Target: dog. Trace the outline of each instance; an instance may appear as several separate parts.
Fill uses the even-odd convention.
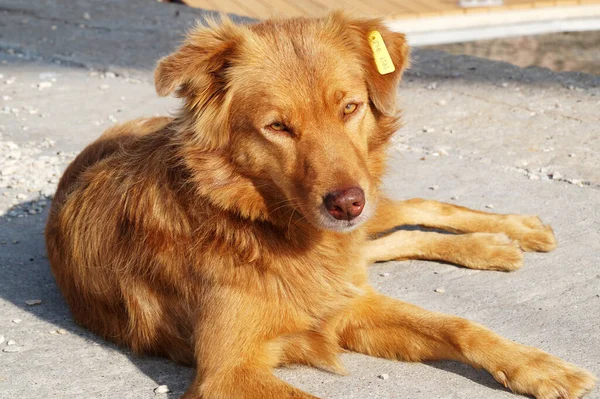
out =
[[[524,251],[550,251],[557,245],[552,229],[534,216],[489,214],[430,200],[393,201],[379,193],[390,139],[400,125],[395,91],[410,57],[405,36],[388,30],[381,20],[357,18],[338,12],[319,18],[273,19],[250,25],[236,25],[227,19],[194,29],[177,51],[160,60],[155,72],[156,91],[161,97],[174,93],[183,100],[181,108],[174,116],[135,120],[109,129],[74,160],[60,181],[49,215],[46,231],[47,250],[53,274],[77,322],[98,335],[138,353],[165,356],[177,362],[195,366],[197,375],[182,398],[209,399],[255,398],[259,399],[316,398],[274,377],[273,367],[300,363],[343,375],[345,371],[337,355],[344,350],[404,361],[457,360],[486,370],[506,388],[541,399],[581,397],[595,386],[593,374],[535,348],[512,342],[471,321],[425,310],[378,293],[368,282],[367,267],[373,262],[403,259],[441,260],[476,269],[510,271],[521,267]],[[402,225],[419,225],[461,234],[393,229]]]

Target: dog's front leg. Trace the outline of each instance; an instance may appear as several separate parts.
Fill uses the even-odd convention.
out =
[[[182,399],[319,399],[298,389],[275,377],[272,373],[272,368],[280,362],[281,346],[274,335],[278,329],[277,323],[282,323],[274,310],[275,306],[267,306],[266,300],[244,294],[238,291],[223,288],[213,290],[208,300],[203,302],[194,336],[195,344],[195,356],[197,363],[196,377]]]
[[[445,261],[475,269],[485,270],[514,271],[523,265],[523,254],[518,244],[504,234],[480,233],[461,234],[457,235],[431,232],[399,230],[381,238],[365,241],[363,248],[364,256],[368,264],[380,261],[418,259]]]
[[[509,214],[504,215],[482,212],[455,205],[440,202],[432,200],[414,199],[403,201],[396,201],[384,197],[378,203],[376,213],[367,223],[367,229],[371,235],[387,231],[401,225],[417,225],[455,232],[466,233],[484,232],[489,233],[503,233],[517,241],[524,251],[540,251],[545,252],[553,250],[557,246],[553,231],[550,226],[544,225],[538,217]]]
[[[513,391],[519,393],[532,395],[538,399],[579,398],[593,388],[595,379],[589,372],[535,348],[522,345],[506,339],[475,323],[461,318],[427,311],[415,306],[372,292],[358,300],[357,304],[348,311],[338,329],[342,346],[353,351],[379,357],[409,361],[422,361],[447,359],[467,363],[477,368],[484,368],[499,382]]]

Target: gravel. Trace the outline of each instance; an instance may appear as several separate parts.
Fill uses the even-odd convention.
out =
[[[75,152],[55,151],[55,141],[48,138],[41,141],[29,141],[20,145],[10,140],[3,140],[0,132],[0,216],[9,219],[27,217],[37,215],[48,205],[47,199],[53,195],[60,177],[66,167],[78,153]],[[21,107],[17,112],[27,107]]]

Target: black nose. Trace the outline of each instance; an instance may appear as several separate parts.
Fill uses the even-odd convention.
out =
[[[357,217],[362,213],[365,203],[364,191],[358,187],[352,187],[347,189],[334,191],[327,194],[324,199],[324,204],[328,212],[337,220],[351,220]]]

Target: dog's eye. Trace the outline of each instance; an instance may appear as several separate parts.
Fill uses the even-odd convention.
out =
[[[351,114],[355,112],[358,106],[356,103],[349,103],[345,106],[344,110],[344,114],[347,115]]]
[[[286,126],[283,123],[277,122],[270,124],[268,127],[273,130],[276,131],[282,131],[286,130]]]

